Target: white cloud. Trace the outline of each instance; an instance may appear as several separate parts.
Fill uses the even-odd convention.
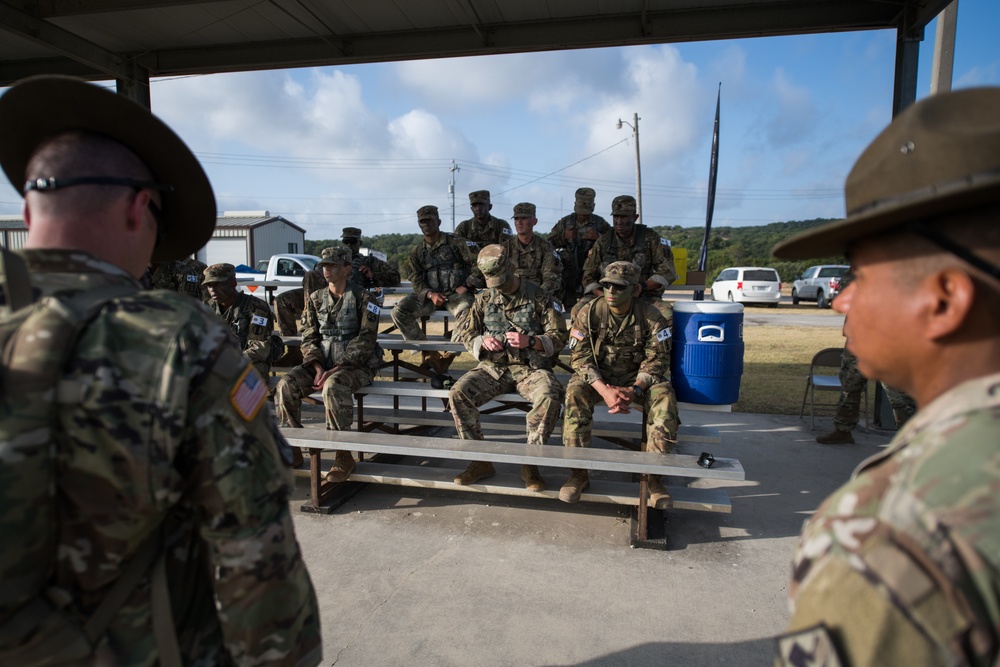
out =
[[[771,113],[766,126],[765,135],[772,147],[781,147],[801,142],[808,137],[816,125],[818,115],[809,89],[791,82],[784,69],[779,67],[775,71],[770,87],[774,106],[770,109]]]

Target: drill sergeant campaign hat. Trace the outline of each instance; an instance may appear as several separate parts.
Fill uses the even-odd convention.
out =
[[[615,197],[612,203],[612,215],[636,215],[637,207],[635,198],[630,195],[620,195]]]
[[[536,215],[536,207],[533,203],[523,202],[515,205],[513,209],[513,214],[512,218],[534,218]]]
[[[362,230],[358,228],[354,227],[345,227],[342,231],[342,240],[360,240],[362,234]]]
[[[580,188],[576,190],[575,199],[574,212],[578,214],[592,213],[595,208],[595,204],[596,192],[590,188]]]
[[[610,284],[622,286],[634,286],[638,284],[640,275],[640,269],[635,263],[624,261],[617,261],[609,264],[605,269],[603,277],[600,282],[602,285],[606,284]]]
[[[315,265],[318,267],[324,264],[339,265],[350,265],[352,262],[352,254],[349,248],[342,246],[323,248],[321,255],[321,260]]]
[[[203,273],[204,278],[203,283],[205,285],[217,283],[226,283],[236,279],[234,265],[227,263],[218,263],[207,267]]]
[[[437,206],[430,205],[426,205],[419,208],[417,212],[418,221],[426,219],[440,220]]]
[[[146,109],[125,97],[72,77],[45,75],[26,79],[14,85],[0,99],[0,127],[5,132],[0,147],[0,164],[12,185],[23,194],[32,190],[43,193],[74,185],[105,184],[157,189],[160,193],[162,205],[158,220],[161,235],[152,253],[152,262],[159,262],[184,258],[205,245],[211,236],[216,224],[216,203],[210,183],[197,159],[183,141],[164,123]],[[125,146],[138,156],[152,174],[152,182],[136,182],[111,173],[64,173],[36,174],[29,184],[26,170],[32,154],[45,142],[68,131],[82,131],[105,136]]]
[[[469,193],[469,198],[470,204],[479,203],[490,204],[490,198],[491,196],[489,190],[480,190]]]
[[[968,89],[934,95],[909,106],[864,150],[848,176],[845,186],[846,218],[797,235],[775,246],[771,252],[778,258],[799,259],[833,256],[844,252],[852,241],[898,227],[918,234],[987,272],[1000,277],[1000,270],[977,258],[966,249],[945,239],[921,220],[1000,201],[1000,87]]]
[[[477,259],[477,264],[485,279],[487,287],[499,287],[505,283],[510,272],[510,264],[506,246],[498,244],[491,244],[481,250]]]

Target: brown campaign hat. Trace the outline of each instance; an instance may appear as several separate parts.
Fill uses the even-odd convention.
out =
[[[798,235],[775,246],[771,252],[777,257],[787,259],[806,259],[840,254],[854,240],[890,229],[904,223],[990,203],[1000,199],[1000,88],[979,88],[935,95],[912,105],[901,113],[865,150],[852,168],[845,185],[846,218]]]
[[[27,179],[26,168],[33,153],[45,141],[66,131],[79,130],[106,136],[127,147],[139,157],[150,170],[156,182],[172,186],[173,191],[161,191],[166,235],[153,251],[152,262],[183,258],[204,246],[212,235],[216,221],[216,204],[212,189],[204,170],[186,144],[164,123],[146,109],[127,98],[72,77],[47,75],[26,79],[15,85],[0,98],[0,126],[5,134],[0,146],[0,164],[13,186],[22,193]],[[51,174],[44,177],[98,176],[104,174]]]

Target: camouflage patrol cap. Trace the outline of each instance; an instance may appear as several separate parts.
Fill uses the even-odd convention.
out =
[[[437,206],[430,205],[426,205],[419,208],[417,212],[418,221],[428,219],[440,220]]]
[[[350,249],[344,246],[336,246],[322,249],[321,259],[316,266],[318,267],[324,264],[337,265],[348,265],[352,263],[352,254]]]
[[[477,265],[484,275],[487,287],[497,287],[503,285],[507,278],[510,267],[508,254],[505,246],[498,244],[491,244],[481,250],[477,259]]]
[[[229,263],[218,263],[207,267],[204,271],[204,279],[203,284],[225,283],[230,281],[230,279],[235,280],[235,266]]]
[[[638,284],[640,275],[640,268],[635,264],[631,262],[621,261],[617,261],[608,265],[605,269],[601,284],[611,284],[625,286],[634,286]]]
[[[574,212],[579,214],[586,213],[593,213],[595,205],[596,192],[591,188],[580,188],[576,190],[575,199]]]
[[[612,203],[612,215],[629,215],[636,214],[637,207],[635,198],[630,195],[621,195],[616,197],[615,197]]]
[[[536,217],[536,207],[533,203],[523,202],[515,205],[513,209],[513,218],[523,218],[525,217],[532,218]]]
[[[470,204],[478,203],[491,204],[490,197],[491,199],[490,191],[486,190],[480,190],[469,193],[469,198]]]
[[[362,234],[362,230],[358,228],[352,227],[347,227],[342,230],[342,239],[360,239]]]

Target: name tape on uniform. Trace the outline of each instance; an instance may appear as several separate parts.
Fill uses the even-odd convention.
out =
[[[660,330],[656,336],[658,342],[662,342],[672,336],[671,332],[669,327]]]

